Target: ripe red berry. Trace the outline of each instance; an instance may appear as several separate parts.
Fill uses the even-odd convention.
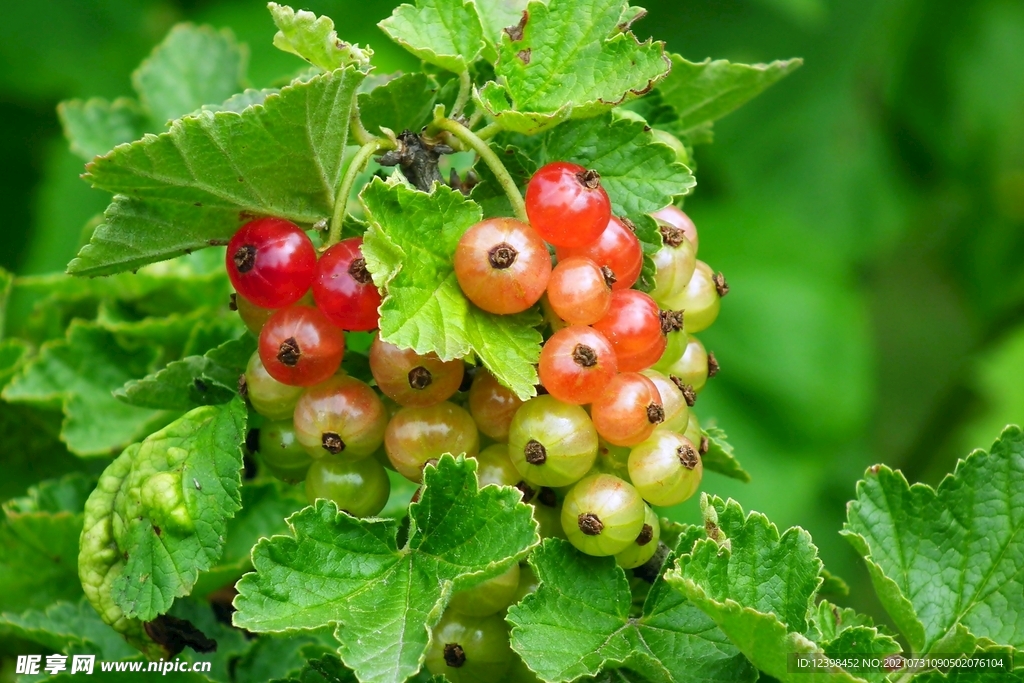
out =
[[[232,284],[237,292],[253,304],[262,308],[275,309],[291,305],[300,299],[310,287],[317,262],[315,249],[308,236],[295,224],[283,219],[267,217],[254,220],[242,226],[230,240],[226,254],[226,268]]]
[[[467,406],[480,431],[495,441],[507,441],[511,423],[516,412],[525,403],[506,387],[500,384],[491,373],[482,368],[477,368],[468,396]]]
[[[664,333],[661,313],[656,303],[646,294],[637,290],[613,291],[610,310],[606,316],[593,325],[594,329],[602,333],[616,350],[619,372],[633,372],[645,369],[657,361],[663,352],[667,341]]]
[[[554,162],[544,166],[533,175],[528,184],[525,199],[527,213],[531,224],[547,242],[560,247],[581,247],[595,241],[605,228],[611,215],[611,205],[607,194],[600,184],[600,178],[596,171],[589,171],[581,166],[565,162]]]
[[[511,314],[523,311],[536,303],[544,292],[551,272],[551,260],[545,244],[535,230],[520,221],[510,218],[493,218],[477,223],[463,234],[456,249],[454,260],[455,273],[463,293],[476,305],[486,311],[497,314]]]
[[[330,247],[321,257],[317,265],[312,285],[315,304],[333,324],[345,330],[365,331],[377,328],[379,319],[378,309],[381,303],[381,297],[371,278],[361,253],[362,237],[354,237],[342,241]]]
[[[269,375],[280,382],[294,386],[311,386],[326,380],[338,370],[344,351],[344,333],[331,323],[318,309],[307,306],[296,305],[279,310],[270,317],[260,334],[259,345],[259,355]]]
[[[638,239],[628,224],[621,219],[612,216],[597,240],[589,245],[577,248],[556,248],[556,255],[560,262],[572,256],[583,256],[591,259],[601,266],[609,269],[614,279],[612,290],[630,289],[637,280],[642,268],[643,259],[642,248]]]
[[[409,349],[402,349],[375,336],[369,352],[369,363],[371,372],[381,392],[402,406],[429,406],[446,400],[460,388],[464,374],[464,364],[462,360],[441,361],[435,353],[420,355]]]
[[[610,309],[613,278],[609,269],[607,273],[594,261],[586,257],[574,256],[561,260],[553,270],[548,283],[547,294],[548,303],[558,318],[574,325],[589,325],[601,319]]]
[[[556,333],[544,343],[539,362],[539,375],[542,384],[552,396],[566,403],[581,405],[591,403],[599,396],[617,372],[617,361],[613,347],[600,332],[585,326],[571,326]]]
[[[664,421],[665,413],[657,386],[647,377],[638,373],[629,372],[619,374],[610,381],[605,390],[592,405],[591,416],[598,433],[603,439],[616,446],[632,446],[648,438],[659,424]]]

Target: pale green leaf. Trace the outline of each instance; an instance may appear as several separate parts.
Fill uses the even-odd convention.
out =
[[[147,374],[155,357],[155,350],[147,347],[128,349],[121,347],[113,334],[92,324],[74,323],[68,329],[67,338],[45,344],[37,357],[27,364],[3,391],[3,399],[9,402],[63,410],[65,417],[60,436],[72,452],[84,456],[108,456],[149,433],[153,427],[166,423],[170,414],[127,405],[117,400],[111,393],[129,380]]]
[[[703,430],[703,434],[708,440],[708,451],[702,455],[702,463],[705,471],[712,471],[743,482],[750,482],[751,478],[736,459],[732,445],[727,441],[727,437],[724,431],[717,427],[710,427]]]
[[[464,72],[479,55],[484,47],[483,30],[474,3],[470,0],[416,0],[416,5],[402,4],[395,9],[391,16],[377,24],[394,41],[424,61],[455,73]]]
[[[819,651],[819,646],[805,635],[811,623],[814,596],[820,583],[821,562],[807,532],[795,526],[781,534],[763,515],[756,513],[745,515],[738,504],[705,495],[701,502],[704,512],[706,538],[697,541],[691,552],[680,557],[675,568],[667,573],[666,580],[712,619],[757,668],[781,681],[834,682],[860,680],[842,670],[793,673],[788,670],[788,654],[809,654]]]
[[[142,407],[169,410],[187,410],[199,406],[226,403],[237,395],[239,378],[256,348],[256,339],[247,334],[237,339],[228,341],[200,356],[194,355],[170,363],[162,369],[139,380],[131,380],[122,387],[114,391],[114,396],[125,403]]]
[[[484,39],[493,51],[500,45],[504,29],[516,26],[521,19],[522,13],[526,10],[529,0],[475,0],[476,9],[484,29]],[[496,58],[496,51],[493,57]]]
[[[205,104],[218,104],[243,89],[248,50],[238,45],[230,30],[217,31],[208,26],[196,26],[189,24],[179,24],[173,28],[164,40],[132,75],[132,82],[143,106],[155,124],[159,125],[195,111]]]
[[[396,133],[400,133],[406,130],[417,132],[431,119],[433,108],[437,98],[438,85],[426,74],[417,72],[398,76],[366,93],[359,94],[358,101],[361,120],[366,128],[373,134],[380,134],[382,128],[387,128]]]
[[[314,13],[303,10],[296,11],[288,6],[270,2],[268,6],[278,30],[273,39],[274,46],[283,51],[294,54],[324,71],[331,71],[351,64],[361,67],[368,66],[373,53],[370,49],[347,43],[339,39],[332,20],[325,16],[318,17]]]
[[[203,105],[202,110],[214,112],[223,111],[229,111],[239,113],[254,105],[262,105],[268,96],[280,93],[280,88],[255,89],[248,88],[245,90],[236,94],[219,104],[211,104]]]
[[[258,215],[274,215],[308,226],[331,215],[341,174],[349,120],[357,87],[365,75],[351,67],[286,87],[240,113],[204,111],[174,122],[166,133],[125,146],[87,165],[87,178],[96,186],[117,194],[91,239],[67,269],[74,275],[98,275],[127,270],[227,241],[242,222]]]
[[[670,62],[660,41],[640,43],[623,22],[635,18],[625,0],[552,0],[547,4],[538,1],[530,2],[526,21],[502,35],[496,65],[497,85],[488,85],[479,95],[478,102],[502,123],[506,130],[532,133],[557,124],[561,119],[591,117],[647,92],[670,71]]]
[[[532,310],[517,315],[503,316],[487,313],[471,304],[462,293],[454,273],[453,256],[461,235],[481,218],[480,206],[446,186],[438,186],[429,194],[398,184],[375,180],[365,187],[360,197],[372,225],[364,239],[363,252],[376,285],[387,292],[381,307],[381,338],[404,348],[412,348],[419,353],[435,352],[443,359],[461,358],[472,352],[504,384],[524,399],[534,394],[537,381],[536,369],[542,337],[535,327],[540,324],[540,315]]]
[[[512,646],[530,668],[546,681],[561,682],[598,674],[603,669],[629,669],[623,680],[635,680],[632,673],[660,683],[680,683],[686,681],[754,681],[758,674],[708,617],[673,591],[659,578],[651,588],[639,617],[631,618],[629,612],[632,601],[626,575],[611,558],[597,558],[584,555],[563,540],[547,539],[529,558],[540,583],[539,589],[509,610]]]
[[[360,520],[338,511],[334,504],[323,499],[289,518],[292,535],[261,540],[252,552],[256,573],[247,575],[237,585],[235,625],[255,632],[276,632],[335,624],[341,658],[363,683],[387,683],[404,680],[420,670],[432,626],[437,622],[453,590],[465,589],[501,572],[524,557],[537,540],[536,524],[518,492],[506,486],[478,488],[475,459],[443,455],[436,466],[426,467],[421,499],[410,506],[409,538],[403,547],[398,545],[399,520],[373,518]]]
[[[1019,648],[1024,647],[1024,501],[1024,434],[1018,426],[1007,427],[988,453],[979,449],[957,464],[957,469],[934,489],[921,484],[910,485],[900,472],[874,465],[857,487],[857,498],[848,505],[848,520],[842,532],[864,558],[873,582],[883,604],[916,653],[973,651],[976,640]]]
[[[117,145],[139,139],[148,129],[150,123],[136,101],[128,98],[119,98],[111,102],[97,97],[87,101],[73,100],[63,102],[58,106],[57,111],[66,137],[69,141],[72,152],[87,160],[110,151]]]
[[[671,54],[672,68],[670,75],[658,86],[657,91],[663,102],[674,108],[679,119],[671,128],[691,137],[701,129],[738,108],[802,65],[802,59],[794,59],[751,65],[734,63],[724,60],[707,60],[698,63],[690,62],[676,54]]]

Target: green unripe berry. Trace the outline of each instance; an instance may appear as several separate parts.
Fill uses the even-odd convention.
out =
[[[579,482],[570,490],[563,503],[562,524],[569,541],[577,548],[587,554],[597,556],[615,555],[627,549],[636,539],[643,527],[645,516],[645,506],[640,495],[632,485],[617,477],[605,474],[590,475]]]
[[[339,509],[355,517],[366,517],[378,514],[386,505],[390,492],[390,481],[383,466],[374,458],[366,458],[354,461],[330,457],[315,460],[309,468],[305,484],[306,496],[311,504],[318,498],[325,498],[334,501]]]
[[[485,616],[497,613],[506,608],[512,603],[520,582],[520,566],[515,562],[508,570],[471,588],[454,593],[448,608],[466,616]]]
[[[293,485],[304,480],[313,460],[298,441],[292,420],[266,422],[259,430],[258,447],[259,455],[266,468],[277,478]]]
[[[703,469],[698,447],[685,437],[672,432],[656,431],[646,440],[632,449],[628,460],[629,476],[640,495],[651,504],[659,506],[670,506],[678,504],[690,498],[698,489],[702,476]]]
[[[425,659],[425,665],[432,674],[443,675],[452,683],[481,683],[487,681],[502,681],[514,657],[509,644],[508,627],[502,617],[496,614],[482,617],[467,616],[448,609],[432,632],[430,644]]]
[[[654,556],[660,540],[660,526],[659,519],[650,506],[645,506],[645,513],[644,524],[636,539],[628,548],[615,556],[617,564],[626,569],[636,568],[644,564]]]
[[[579,480],[593,465],[597,454],[598,444],[597,432],[590,418],[582,407],[561,402],[548,394],[528,400],[515,414],[509,432],[509,452],[513,464],[527,482],[536,485],[554,487],[565,486]]]

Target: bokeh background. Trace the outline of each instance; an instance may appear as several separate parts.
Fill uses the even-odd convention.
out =
[[[709,474],[704,488],[766,513],[780,525],[809,528],[828,567],[851,583],[850,605],[875,613],[865,572],[839,533],[856,481],[866,466],[881,461],[903,469],[909,479],[934,484],[970,449],[988,446],[1005,423],[1024,421],[1024,2],[1006,0],[647,0],[649,16],[634,27],[641,38],[652,33],[689,59],[725,58],[749,63],[802,55],[806,65],[745,108],[717,124],[715,145],[697,149],[697,189],[685,206],[701,230],[701,257],[726,273],[733,288],[717,325],[702,337],[724,367],[697,404],[702,420],[715,419],[727,432],[754,482],[743,485]],[[86,222],[105,207],[108,198],[77,178],[83,167],[62,138],[54,107],[62,98],[131,95],[130,72],[177,20],[228,26],[251,47],[250,85],[265,88],[295,70],[294,58],[271,47],[274,27],[261,1],[43,0],[31,3],[5,3],[0,33],[0,142],[3,203],[1,266],[22,274],[61,271],[79,247]],[[299,4],[334,18],[344,39],[374,46],[383,72],[413,67],[412,58],[388,42],[374,25],[394,7],[392,0],[333,0]],[[673,513],[684,519],[697,518],[694,499]]]

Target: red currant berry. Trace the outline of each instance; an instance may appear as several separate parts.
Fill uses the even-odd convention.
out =
[[[304,480],[311,464],[312,460],[298,441],[292,419],[266,422],[258,429],[258,452],[262,461],[271,474],[287,483],[294,484]]]
[[[528,184],[525,198],[527,214],[531,224],[548,243],[563,247],[580,247],[593,243],[607,226],[611,213],[611,205],[607,194],[600,184],[599,174],[595,171],[589,171],[581,166],[565,162],[554,162],[544,166],[533,175]]]
[[[255,305],[244,297],[236,293],[231,296],[231,308],[237,312],[243,323],[251,333],[258,336],[264,325],[269,318],[275,311],[272,309],[263,308]]]
[[[561,402],[549,395],[542,395],[527,401],[517,412],[510,428],[509,441],[509,454],[515,466],[526,481],[534,485],[555,487],[568,485],[582,478],[594,464],[598,447],[598,435],[590,418],[582,407]]]
[[[344,351],[344,333],[336,327],[316,308],[298,305],[278,310],[267,322],[261,332],[259,342],[259,355],[268,373],[276,380],[294,386],[313,386],[332,376],[339,369]]]
[[[593,325],[594,329],[602,333],[612,345],[615,350],[618,361],[619,372],[634,372],[647,368],[658,360],[663,352],[667,341],[664,333],[661,312],[655,302],[646,294],[637,290],[621,290],[613,292],[610,310],[606,316]]]
[[[306,499],[312,504],[319,498],[333,500],[340,510],[356,517],[365,517],[377,515],[386,505],[390,492],[390,481],[384,468],[375,460],[371,458],[355,461],[326,458],[316,461],[310,466],[305,483]]]
[[[256,306],[272,309],[281,308],[297,302],[310,287],[317,261],[314,247],[308,236],[295,224],[283,219],[267,217],[251,221],[240,228],[229,242],[226,254],[226,264],[229,277],[236,291]]]
[[[584,256],[609,269],[614,277],[613,290],[629,289],[637,280],[641,271],[643,261],[642,248],[636,235],[626,222],[613,216],[597,240],[589,245],[577,248],[556,248],[556,256],[561,261],[573,256]]]
[[[648,438],[657,426],[664,421],[665,413],[658,388],[650,379],[638,373],[629,372],[617,375],[607,386],[605,390],[592,405],[591,416],[598,433],[602,438],[614,445],[621,446],[632,446]]]
[[[409,349],[404,349],[375,337],[369,352],[370,369],[379,389],[387,396],[403,406],[429,406],[446,400],[458,390],[464,375],[464,362],[460,359],[442,362],[434,352],[422,356]]]
[[[665,413],[665,420],[657,426],[655,431],[662,431],[683,432],[687,427],[689,416],[689,406],[683,393],[679,386],[666,375],[655,370],[649,369],[641,373],[654,383],[658,390]]]
[[[351,460],[360,459],[370,455],[382,445],[388,418],[386,409],[374,390],[367,384],[346,375],[338,375],[304,391],[294,409],[294,423],[299,441],[312,457],[321,458],[332,455]]]
[[[650,507],[645,505],[645,512],[644,525],[634,542],[625,550],[615,555],[616,563],[625,569],[632,569],[642,565],[652,558],[657,550],[660,538],[660,522],[657,515]]]
[[[613,280],[610,269],[605,271],[594,261],[585,257],[568,257],[557,264],[550,277],[546,295],[553,311],[560,319],[574,325],[588,325],[596,322],[606,315],[610,307]]]
[[[546,247],[538,234],[529,226],[512,218],[491,218],[476,224],[463,234],[456,249],[454,260],[455,273],[463,293],[476,305],[486,311],[497,314],[511,314],[523,311],[537,303],[546,288],[551,270],[551,259]]]
[[[317,265],[312,285],[314,299],[317,306],[332,323],[345,330],[365,331],[377,328],[379,320],[378,309],[381,303],[381,295],[373,283],[361,253],[362,237],[354,237],[342,241],[330,247],[321,257]]]
[[[632,449],[628,461],[630,479],[642,497],[653,505],[668,506],[679,504],[692,496],[699,486],[702,476],[702,462],[696,446],[685,437],[673,432],[656,431],[652,436]]]
[[[670,232],[663,227],[664,244],[653,256],[656,272],[653,288],[650,292],[651,297],[661,305],[673,298],[686,287],[692,276],[696,266],[696,250],[680,231]]]
[[[652,217],[662,226],[672,229],[681,231],[686,238],[693,246],[695,253],[699,245],[698,234],[695,225],[691,219],[682,211],[673,205],[670,205],[652,214]]]
[[[283,384],[270,375],[264,365],[258,352],[254,352],[250,358],[244,374],[246,395],[253,408],[258,414],[271,420],[283,420],[292,418],[295,405],[303,391],[301,387]]]
[[[439,458],[445,453],[457,455],[465,453],[469,457],[477,456],[479,448],[479,433],[471,416],[462,408],[448,401],[426,407],[408,407],[402,409],[392,417],[385,430],[385,447],[389,459],[397,471],[411,481],[418,483],[422,482],[422,469],[428,462]]]
[[[614,350],[608,340],[599,332],[587,326],[571,326],[556,333],[544,343],[539,362],[539,374],[541,382],[551,395],[563,402],[580,405],[591,403],[599,396],[617,372],[617,360]]]
[[[541,311],[545,322],[550,326],[552,332],[556,332],[568,326],[568,323],[559,316],[555,312],[550,303],[547,293],[540,298]]]
[[[599,556],[615,555],[626,550],[633,544],[642,530],[645,518],[645,505],[640,495],[632,485],[623,480],[608,474],[595,474],[582,479],[571,489],[564,500],[561,517],[562,524],[569,541],[577,548],[588,555]]]
[[[469,393],[467,405],[481,433],[497,441],[507,441],[511,423],[516,412],[523,403],[511,390],[501,384],[486,370],[481,368],[476,371]]]
[[[709,327],[716,319],[720,310],[720,299],[730,290],[722,273],[715,274],[707,264],[697,260],[693,275],[683,289],[665,301],[665,305],[671,309],[684,311],[687,331],[691,333],[699,332]]]

